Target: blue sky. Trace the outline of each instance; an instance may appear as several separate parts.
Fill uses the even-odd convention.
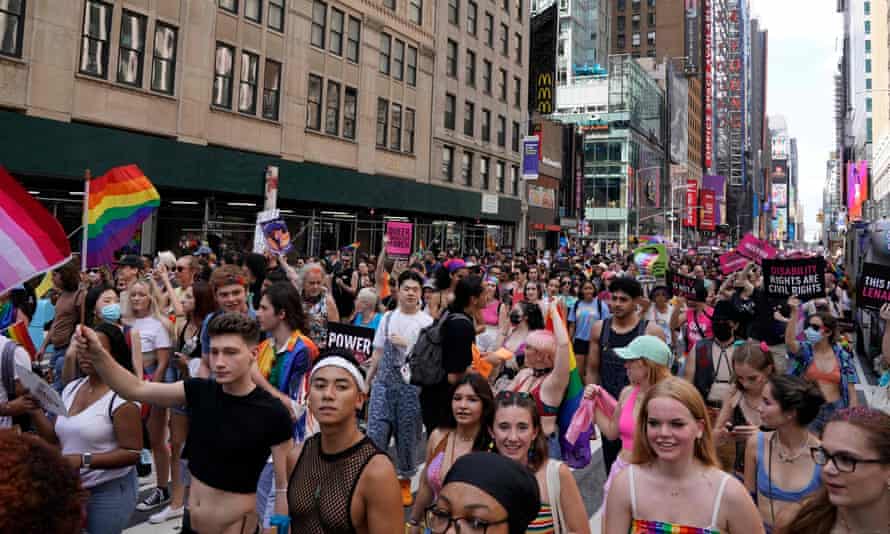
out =
[[[751,0],[752,16],[759,18],[762,26],[768,30],[768,54],[767,107],[769,115],[785,115],[790,135],[797,138],[799,158],[799,195],[801,207],[804,211],[807,238],[811,238],[817,228],[816,216],[821,207],[825,176],[826,161],[834,145],[833,77],[839,56],[837,40],[842,33],[842,16],[835,11],[836,0]]]

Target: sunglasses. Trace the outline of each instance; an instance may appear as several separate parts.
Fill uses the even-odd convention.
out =
[[[186,270],[188,267],[177,265],[175,269],[177,272],[181,272]]]
[[[496,395],[496,401],[512,402],[532,400],[533,398],[530,393],[526,392],[516,392],[509,390],[503,390]]]

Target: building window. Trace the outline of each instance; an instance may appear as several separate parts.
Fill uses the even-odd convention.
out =
[[[448,0],[448,8],[447,15],[449,23],[455,25],[459,25],[459,0]]]
[[[314,0],[312,13],[311,36],[311,44],[322,49],[325,47],[326,17],[327,13],[327,6],[325,3],[318,0]]]
[[[499,90],[499,97],[502,102],[507,102],[507,73],[505,69],[499,69],[499,80],[498,84]]]
[[[505,193],[505,163],[502,161],[498,161],[496,165],[496,177],[498,184],[498,193]]]
[[[173,95],[174,89],[177,37],[177,29],[157,21],[155,28],[155,32],[153,52],[151,90]]]
[[[517,110],[521,108],[521,93],[522,83],[520,77],[514,77],[514,106]]]
[[[25,4],[24,0],[14,0],[0,3],[0,54],[16,57],[21,57],[22,53],[22,41],[24,26],[23,20],[24,16]]]
[[[465,80],[466,84],[474,88],[476,84],[476,53],[470,50],[467,50],[466,59],[466,65]]]
[[[468,34],[475,36],[477,32],[477,21],[478,7],[475,1],[469,0],[467,7],[467,30]]]
[[[632,8],[634,12],[638,12],[640,9],[641,5],[640,0],[631,0]]]
[[[442,146],[442,178],[447,182],[454,182],[454,148],[447,146]]]
[[[656,23],[655,17],[655,13],[650,11],[647,15],[647,23],[650,28],[655,27]]]
[[[415,141],[415,110],[410,108],[406,108],[405,111],[404,121],[405,125],[405,140],[404,151],[413,154],[415,149],[414,145]]]
[[[281,63],[267,59],[265,62],[262,107],[262,117],[271,120],[278,120],[279,116],[279,98],[281,83]]]
[[[870,15],[870,1],[865,1],[864,4],[864,14],[866,15]]]
[[[124,10],[122,15],[119,48],[119,59],[117,77],[118,82],[137,87],[142,87],[143,60],[145,45],[145,37],[147,20],[145,16]]]
[[[451,94],[446,94],[445,106],[444,121],[444,126],[446,129],[453,130],[455,129],[455,117],[456,97]]]
[[[647,0],[647,4],[649,9],[654,9],[656,6],[656,0]]]
[[[456,42],[450,39],[447,41],[446,60],[446,75],[453,78],[457,78],[457,54],[458,46]]]
[[[520,127],[519,123],[514,121],[512,124],[511,147],[514,152],[519,152]]]
[[[88,0],[85,7],[81,60],[80,67],[80,72],[88,75],[106,78],[109,52],[109,45],[112,11],[114,6],[95,0]]]
[[[238,12],[238,0],[218,0],[218,6],[223,9],[232,13],[237,14]]]
[[[647,42],[648,46],[653,47],[655,46],[656,38],[656,32],[654,31],[649,31],[647,34]]]
[[[872,88],[872,82],[871,78],[867,78],[865,81],[865,89],[867,90],[871,90]]]
[[[508,34],[509,30],[507,24],[501,24],[500,27],[501,30],[500,35],[500,39],[501,53],[504,57],[508,57],[509,53],[509,40]]]
[[[393,11],[397,10],[396,9],[396,0],[384,0],[384,6]]]
[[[422,24],[423,14],[423,0],[409,0],[408,8],[408,12],[409,20],[413,23],[418,24]]]
[[[656,56],[656,49],[654,48],[649,48],[646,53],[647,58],[648,57],[655,58]]]
[[[498,117],[497,134],[497,145],[500,147],[505,147],[506,123],[506,118],[500,114]]]
[[[401,105],[393,103],[391,111],[391,125],[390,148],[396,151],[401,151],[402,135],[402,112]]]
[[[626,44],[625,35],[623,34],[618,34],[617,37],[617,46],[620,50],[621,49],[625,48]]]
[[[392,40],[391,36],[385,33],[381,33],[380,51],[379,60],[379,71],[381,74],[390,75],[390,70],[391,42]]]
[[[361,25],[361,23],[359,19],[350,16],[348,23],[347,43],[346,58],[353,63],[358,63],[359,59]]]
[[[871,59],[866,59],[865,62],[865,72],[867,73],[871,73]]]
[[[525,0],[515,0],[515,10],[517,15],[517,19],[518,21],[522,21],[523,11],[523,1]]]
[[[873,143],[873,119],[869,117],[866,120],[866,139],[867,143]]]
[[[325,115],[325,133],[337,136],[339,135],[340,109],[340,84],[329,80],[327,84],[327,89]]]
[[[472,186],[472,174],[473,154],[465,151],[462,155],[461,177],[465,186]]]
[[[522,63],[523,42],[521,34],[517,33],[516,32],[514,41],[515,43],[515,47],[516,63],[521,65]]]
[[[269,0],[268,11],[268,26],[273,29],[283,33],[284,26],[284,0]]]
[[[217,42],[215,61],[215,71],[213,91],[213,105],[226,108],[231,108],[232,87],[233,83],[234,48],[230,46]]]
[[[256,106],[258,75],[258,65],[259,59],[257,55],[242,50],[238,110],[243,113],[256,114]]]
[[[475,105],[471,102],[467,101],[465,102],[464,119],[464,133],[466,136],[473,137],[475,128]]]
[[[394,43],[392,71],[393,79],[399,80],[403,80],[404,76],[404,65],[405,43],[399,39],[395,39]]]
[[[866,112],[872,112],[872,99],[870,98],[866,98],[865,100],[866,108]]]
[[[485,12],[485,21],[483,29],[483,39],[485,43],[489,48],[493,48],[494,20],[492,14]]]
[[[622,12],[625,10],[626,6],[626,0],[617,0],[617,10],[618,12]]]
[[[639,47],[641,43],[641,38],[640,33],[633,33],[632,36],[632,46],[635,47]]]
[[[487,109],[482,109],[481,137],[482,142],[490,142],[491,132],[491,111]]]
[[[378,97],[377,112],[377,121],[376,142],[377,148],[386,148],[387,143],[389,112],[389,101]]]
[[[511,168],[511,180],[513,193],[514,197],[519,195],[519,171],[517,166],[513,165]]]
[[[635,31],[639,31],[640,27],[640,15],[638,14],[633,14],[631,18],[632,24],[632,30]]]
[[[247,19],[257,23],[261,23],[262,11],[262,0],[245,0],[245,8],[244,17]]]
[[[626,30],[626,18],[623,16],[619,16],[617,19],[617,31],[622,32]]]
[[[490,175],[489,166],[490,160],[486,157],[480,157],[480,173],[481,189],[486,192],[490,186]]]
[[[312,130],[321,131],[321,107],[323,86],[322,88],[323,81],[321,77],[310,74],[307,101],[308,101],[307,112],[307,128]]]
[[[357,89],[350,87],[346,87],[344,92],[343,133],[343,137],[354,140],[356,136],[357,106]]]
[[[483,89],[485,93],[490,95],[492,91],[492,63],[487,60],[483,60],[482,83]]]
[[[417,48],[409,45],[407,48],[407,72],[406,80],[409,86],[416,86],[417,64]]]
[[[335,8],[331,8],[331,14],[330,37],[329,50],[333,53],[338,56],[342,55],[344,23],[345,17],[343,12]]]

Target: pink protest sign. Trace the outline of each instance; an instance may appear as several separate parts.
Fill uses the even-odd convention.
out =
[[[389,221],[387,224],[387,234],[388,240],[386,252],[390,257],[409,257],[412,249],[412,223]]]
[[[777,255],[777,250],[766,241],[758,239],[748,232],[740,242],[737,248],[739,253],[744,256],[755,261],[759,265],[763,259],[774,259]]]
[[[721,255],[719,259],[721,267],[721,271],[726,275],[742,270],[751,260],[735,252]]]

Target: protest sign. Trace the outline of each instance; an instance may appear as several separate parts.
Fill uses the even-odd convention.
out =
[[[371,328],[357,326],[339,323],[330,322],[328,325],[327,344],[329,348],[339,348],[352,351],[360,364],[365,362],[370,358],[373,351],[372,347],[375,330]]]
[[[673,296],[682,297],[691,302],[696,300],[695,286],[698,281],[695,277],[684,275],[678,272],[672,271],[668,271],[667,281]]]
[[[275,219],[262,224],[263,235],[265,242],[265,249],[270,253],[281,256],[287,254],[293,247],[291,236],[286,223],[281,219]]]
[[[858,287],[857,304],[864,308],[877,311],[885,304],[890,302],[890,267],[872,263],[864,263],[862,274]]]
[[[665,245],[661,244],[654,244],[638,247],[633,253],[633,258],[635,263],[639,268],[641,274],[651,276],[658,278],[664,277],[666,273],[668,260],[668,254]]]
[[[31,371],[31,369],[19,365],[15,365],[15,372],[16,376],[23,387],[28,390],[30,395],[36,399],[42,408],[49,412],[59,415],[67,416],[67,410],[59,394],[42,378]]]
[[[388,221],[386,228],[388,241],[386,251],[388,256],[406,258],[410,256],[412,247],[412,223]]]
[[[257,215],[253,243],[253,252],[261,254],[264,252],[266,246],[264,233],[263,232],[263,225],[266,223],[280,218],[280,210],[276,209],[271,209],[258,212]]]
[[[777,255],[777,250],[766,241],[758,239],[748,232],[739,243],[738,248],[738,253],[748,258],[753,260],[759,265],[763,259],[774,259]]]
[[[751,260],[737,253],[728,253],[719,256],[719,260],[722,273],[726,275],[742,270]]]
[[[825,297],[825,261],[823,257],[815,257],[814,258],[787,260],[772,260],[766,259],[762,260],[763,276],[763,285],[770,298],[786,298],[796,296],[803,300]]]

